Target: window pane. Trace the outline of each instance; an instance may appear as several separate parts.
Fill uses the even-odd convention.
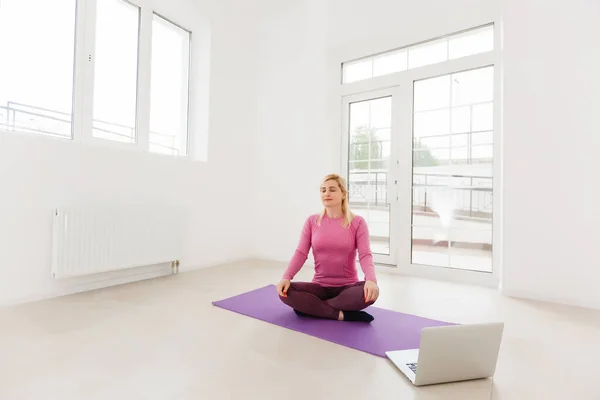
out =
[[[391,139],[391,128],[387,128],[383,129],[377,129],[374,134],[374,136],[375,140],[388,141],[392,140]]]
[[[415,149],[429,149],[450,148],[450,135],[441,135],[439,136],[433,136],[427,137],[415,138]]]
[[[371,99],[350,104],[349,109],[350,130],[349,134],[349,169],[348,182],[349,200],[355,213],[362,216],[368,221],[371,238],[372,251],[377,254],[390,254],[390,208],[387,196],[389,161],[391,150],[391,97]]]
[[[375,57],[373,61],[373,76],[379,76],[393,73],[406,70],[407,68],[407,54],[406,50],[404,50],[395,52]]]
[[[370,106],[370,111],[371,115],[370,126],[373,128],[389,128],[391,125],[391,108],[392,106],[391,97],[385,97],[379,99],[373,100],[369,102]]]
[[[425,175],[426,178],[431,178],[426,180],[427,187],[415,187],[413,190],[413,225],[445,228],[449,228],[452,224],[455,206],[454,191],[443,186],[434,186],[436,185],[430,175]],[[426,212],[430,214],[422,216],[421,212]]]
[[[151,152],[185,156],[187,152],[188,126],[189,72],[190,62],[190,33],[154,14],[152,29],[151,92],[151,108],[149,146]]]
[[[420,173],[416,170],[413,177],[415,186],[421,185],[428,186],[433,186],[444,187],[450,185],[450,176],[445,176],[440,174],[430,173],[424,170],[424,173]]]
[[[472,106],[472,131],[476,132],[480,131],[493,130],[493,103],[485,103]]]
[[[376,145],[371,147],[371,159],[386,159],[390,157],[391,147],[391,129],[379,129],[375,130],[372,140]]]
[[[472,145],[492,144],[493,142],[493,132],[489,131],[491,132],[480,132],[472,134]]]
[[[412,250],[412,263],[416,265],[422,265],[442,267],[449,267],[449,257],[448,253],[447,240],[440,240],[437,238],[442,238],[448,236],[448,235],[436,228],[418,227],[413,227]]]
[[[468,146],[468,142],[469,136],[468,134],[460,134],[458,135],[452,135],[451,140],[452,146],[455,147]]]
[[[473,178],[472,177],[464,176],[452,176],[450,179],[451,186],[454,188],[467,188],[467,189],[472,186],[471,182]],[[459,194],[464,193],[459,191],[458,191]]]
[[[448,108],[450,105],[450,76],[448,75],[429,79],[417,81],[414,84],[414,110],[415,112],[432,110],[444,108]]]
[[[424,149],[422,150],[415,150],[413,156],[413,163],[414,167],[429,167],[448,164],[450,157],[450,149]]]
[[[468,207],[469,205],[469,215],[477,218],[476,223],[474,222],[472,226],[473,229],[492,229],[493,200],[492,183],[492,179],[488,177],[486,183],[476,181],[475,177],[473,180],[473,190],[464,192],[470,193]]]
[[[370,125],[370,101],[359,101],[361,102],[351,103],[350,106],[350,131],[353,132],[362,127],[366,127]]]
[[[493,157],[493,145],[481,145],[477,146],[473,146],[472,149],[472,159],[481,161],[483,160],[487,161],[491,161]]]
[[[359,163],[349,162],[349,178],[348,182],[349,196],[349,202],[355,205],[353,207],[364,205],[372,201],[372,194],[370,188],[371,177],[369,171]]]
[[[93,132],[94,137],[130,143],[134,143],[136,139],[136,109],[139,15],[139,8],[120,0],[98,0],[97,5],[96,35],[95,40],[94,83]]]
[[[459,164],[463,164],[467,163],[468,157],[468,148],[466,147],[453,147],[451,151],[452,164],[453,163]]]
[[[347,83],[362,80],[424,66],[444,62],[450,60],[494,50],[494,25],[485,27],[474,29],[466,32],[452,35],[445,38],[430,41],[414,45],[398,50],[389,51],[385,53],[364,58],[360,60],[343,63],[342,74],[342,83]]]
[[[382,150],[382,154],[381,158],[385,158],[387,159],[390,157],[391,153],[391,142],[389,141],[383,141],[381,142]]]
[[[494,27],[492,26],[487,27],[471,31],[458,35],[450,37],[449,42],[449,58],[454,59],[467,56],[494,50]]]
[[[444,135],[449,134],[450,124],[450,111],[447,109],[443,110],[415,113],[414,118],[414,136],[417,137]]]
[[[452,77],[452,106],[460,106],[493,101],[494,77],[494,71],[493,67],[487,67],[485,68],[477,69],[454,74]]]
[[[426,112],[414,111],[413,191],[412,263],[419,264],[492,272],[492,249],[491,234],[492,229],[493,193],[492,179],[493,171],[493,67],[471,70],[450,75],[452,87],[452,100],[446,109]],[[414,100],[432,97],[448,97],[447,88],[430,84],[431,89],[426,95],[421,91],[428,86],[426,80],[414,85]],[[435,131],[443,131],[447,134],[443,136],[431,135]],[[471,133],[477,129],[484,129],[487,131]],[[446,144],[449,148],[437,148]],[[441,79],[437,76],[430,81]]]
[[[372,59],[365,60],[348,63],[343,64],[343,73],[344,77],[343,79],[344,83],[348,83],[361,80],[372,78],[373,74],[373,63]]]
[[[448,51],[448,44],[447,39],[441,39],[441,40],[429,42],[427,43],[409,48],[408,63],[410,69],[428,65],[437,63],[447,61]]]
[[[390,143],[391,139],[391,96],[381,98],[353,103],[350,104],[350,148],[349,161],[375,159],[382,159],[389,158],[391,147]],[[360,166],[367,168],[368,164],[367,161],[363,161]],[[372,162],[371,169],[375,168]]]
[[[413,211],[412,220],[412,263],[436,266],[448,266],[447,244],[449,239],[449,232],[453,219],[454,206],[453,191],[443,187],[414,187],[413,192],[412,207]],[[428,185],[444,185],[448,179],[440,177],[442,181],[436,182],[435,176],[425,174],[423,184]]]
[[[443,165],[448,164],[448,162],[450,158],[450,150],[448,149],[435,149],[430,151],[431,154],[438,163]]]
[[[72,138],[73,78],[76,4],[75,0],[50,1],[46,0],[2,0],[0,8],[0,95],[0,129],[29,132],[68,138]]]
[[[449,259],[450,263],[450,267],[468,270],[487,272],[492,272],[492,229],[450,229],[450,236],[451,239]]]
[[[469,106],[452,108],[452,132],[454,133],[471,132],[471,110]]]

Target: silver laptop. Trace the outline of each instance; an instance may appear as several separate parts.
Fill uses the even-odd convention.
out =
[[[386,355],[407,377],[416,386],[453,382],[492,377],[495,372],[504,327],[504,323],[484,323],[424,328],[421,333],[420,348],[411,350],[387,351]]]

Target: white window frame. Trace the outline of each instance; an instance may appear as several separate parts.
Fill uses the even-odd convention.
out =
[[[392,87],[376,89],[372,91],[351,94],[342,98],[342,106],[345,110],[349,110],[350,105],[357,102],[366,101],[378,98],[391,97],[393,102],[391,119],[392,133],[390,140],[391,151],[390,160],[394,158],[397,152],[398,145],[397,138],[392,135],[395,130],[395,126],[401,122],[394,106],[396,104],[395,99],[402,94],[397,85]],[[349,135],[350,127],[350,118],[343,118],[342,125],[342,149],[342,167],[341,165],[342,176],[347,177],[349,172],[349,153],[350,139]],[[394,223],[390,223],[390,250],[389,254],[383,254],[373,253],[374,262],[383,265],[395,265],[398,255],[397,250],[391,243],[391,238],[397,236],[396,231],[397,227]],[[388,205],[392,205],[396,196],[396,188],[393,182],[395,178],[394,174],[388,172],[387,181]],[[392,208],[390,207],[388,212],[392,213]],[[392,222],[393,216],[390,216]],[[390,165],[390,169],[394,168]]]
[[[494,50],[408,70],[348,83],[342,83],[340,65],[349,59],[338,57],[330,68],[332,79],[334,72],[337,85],[332,93],[332,111],[334,106],[337,119],[335,131],[342,135],[339,139],[341,153],[339,162],[341,173],[347,176],[348,162],[348,133],[343,108],[348,103],[344,99],[371,92],[375,94],[379,91],[393,90],[403,106],[392,117],[404,133],[394,142],[390,163],[398,168],[390,168],[389,181],[398,181],[400,185],[388,185],[389,197],[398,199],[392,211],[390,235],[396,234],[396,262],[392,264],[377,264],[377,270],[407,275],[494,287],[499,286],[502,268],[502,152],[502,59],[501,26],[499,19],[494,21]],[[411,254],[412,240],[412,194],[408,196],[402,190],[407,189],[412,193],[412,144],[413,90],[415,81],[479,68],[494,65],[494,132],[493,199],[492,234],[493,239],[492,272],[488,273],[432,266],[416,265],[400,257]],[[485,26],[488,22],[473,26]]]
[[[16,134],[74,143],[79,145],[109,148],[148,153],[159,156],[194,159],[198,150],[191,134],[194,125],[191,110],[193,99],[193,81],[194,77],[193,60],[192,31],[162,10],[154,8],[152,0],[121,0],[140,9],[138,33],[138,59],[136,103],[136,135],[133,143],[127,143],[94,137],[92,133],[94,75],[94,48],[97,0],[76,0],[75,38],[74,57],[72,121],[71,126],[71,137],[63,137],[18,131],[0,130],[10,134]],[[190,34],[190,50],[187,95],[188,99],[186,144],[184,153],[176,156],[149,152],[150,99],[152,33],[152,22],[154,14],[172,23]]]
[[[190,157],[190,153],[192,148],[190,131],[191,119],[191,106],[192,70],[193,44],[193,32],[169,18],[154,10],[150,12],[147,23],[150,27],[150,32],[149,37],[151,37],[152,25],[154,16],[162,19],[167,22],[172,24],[185,32],[189,35],[189,57],[187,89],[186,94],[187,98],[186,119],[187,117],[184,155],[174,156],[176,157]],[[146,97],[147,103],[147,117],[143,122],[148,124],[145,130],[146,135],[145,139],[146,143],[145,149],[149,149],[150,121],[151,89],[150,80],[151,82],[151,49],[152,43],[150,39],[149,43],[150,49],[148,52],[148,78],[147,86],[148,92]],[[160,153],[152,153],[155,154],[162,154]]]
[[[342,71],[341,78],[342,84],[349,84],[365,80],[369,80],[377,77],[395,73],[399,73],[416,68],[421,68],[429,65],[442,64],[449,61],[470,56],[463,56],[451,58],[450,51],[450,41],[466,34],[484,30],[490,28],[494,31],[494,23],[487,23],[482,25],[469,28],[460,31],[437,37],[428,39],[420,42],[392,49],[351,60],[342,61]],[[421,66],[415,67],[410,67],[410,53],[419,47],[431,45],[442,41],[446,43],[446,60],[442,61],[438,61]],[[374,64],[375,60],[381,57],[389,56],[397,53],[406,53],[406,63],[405,68],[395,72],[387,73],[380,75],[374,75]],[[371,77],[349,82],[345,82],[346,69],[343,67],[366,61],[371,61]],[[482,53],[480,52],[473,55]]]
[[[124,0],[120,0],[140,9],[138,32],[138,64],[136,88],[136,124],[135,128],[136,132],[133,143],[128,143],[93,137],[93,110],[95,69],[94,64],[95,57],[96,13],[97,0],[77,0],[84,3],[85,14],[82,34],[83,38],[83,51],[75,55],[81,61],[83,79],[79,86],[80,92],[80,111],[79,118],[81,119],[78,132],[79,136],[75,138],[86,145],[101,146],[106,146],[137,151],[144,151],[143,145],[145,132],[140,127],[144,110],[140,106],[140,68],[144,64],[141,60],[142,52],[142,37],[143,7],[135,2]]]
[[[85,95],[83,99],[82,110],[81,141],[86,144],[134,150],[140,152],[149,152],[151,88],[152,29],[153,19],[155,15],[178,27],[188,33],[190,38],[189,50],[190,54],[189,61],[190,65],[187,86],[188,107],[186,115],[187,119],[187,130],[185,138],[185,150],[182,155],[174,156],[186,158],[190,157],[190,117],[192,61],[192,31],[184,27],[153,8],[145,6],[139,1],[121,0],[140,8],[140,19],[138,43],[138,61],[136,115],[136,136],[133,143],[125,143],[94,137],[92,133],[93,99],[94,71],[94,47],[96,14],[95,9],[98,0],[79,0],[87,2],[86,21],[92,21],[85,26],[85,49],[82,55],[86,68],[84,87]],[[164,156],[166,154],[151,153]]]

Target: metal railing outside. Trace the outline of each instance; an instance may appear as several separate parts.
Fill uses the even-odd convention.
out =
[[[450,202],[455,214],[474,219],[491,219],[493,208],[493,178],[489,177],[466,176],[462,175],[453,175],[449,176],[440,174],[413,174],[413,213],[416,211],[421,211],[425,213],[436,213],[435,209],[441,203],[446,203]],[[432,178],[449,180],[449,184],[439,184],[431,183]],[[460,182],[456,184],[452,184],[452,180]]]
[[[17,131],[71,139],[72,114],[68,113],[20,103],[8,101],[6,106],[0,105],[0,127],[10,131]],[[94,136],[105,139],[131,143],[135,143],[135,127],[94,119],[93,124],[93,130],[98,133]],[[161,152],[179,156],[179,149],[175,146],[176,136],[150,131],[149,144],[156,147]],[[171,142],[165,145],[164,141]]]
[[[487,177],[458,175],[428,174],[413,174],[413,188],[412,199],[413,213],[417,212],[437,214],[435,210],[438,204],[444,202],[450,202],[455,214],[466,218],[487,220],[492,218],[493,204],[493,178]],[[349,192],[350,204],[355,207],[388,207],[388,196],[387,189],[388,181],[387,171],[350,171],[349,178]],[[435,183],[441,181],[446,183]]]

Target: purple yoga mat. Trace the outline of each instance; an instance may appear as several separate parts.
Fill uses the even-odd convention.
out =
[[[426,327],[456,325],[451,323],[424,318],[371,306],[364,310],[374,316],[374,321],[368,324],[359,322],[342,322],[330,320],[300,317],[295,314],[292,309],[280,301],[274,285],[269,285],[258,289],[212,303],[216,306],[280,326],[348,347],[382,357],[386,357],[385,351],[413,349],[419,348],[421,330]]]

